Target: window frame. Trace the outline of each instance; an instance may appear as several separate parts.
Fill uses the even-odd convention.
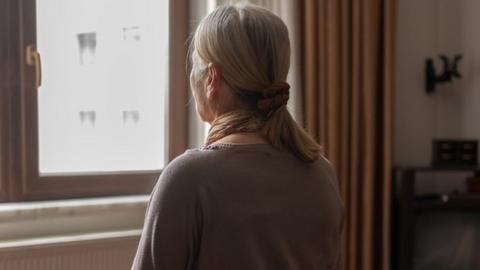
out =
[[[142,171],[83,174],[40,175],[39,171],[37,90],[35,86],[35,69],[25,63],[25,49],[28,44],[36,44],[36,0],[5,0],[0,2],[0,38],[2,44],[0,55],[0,193],[0,201],[23,201],[61,199],[149,193],[162,171]],[[184,65],[187,54],[186,42],[188,35],[188,0],[169,0],[169,55],[166,130],[167,162],[186,151],[188,144],[187,130],[188,126],[188,79]]]

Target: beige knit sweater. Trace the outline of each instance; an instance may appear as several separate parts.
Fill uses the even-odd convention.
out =
[[[287,152],[279,151],[266,144],[216,144],[203,149],[189,150],[169,164],[165,169],[152,193],[141,238],[132,269],[178,270],[182,269],[215,270],[310,270],[336,269],[340,255],[340,238],[343,219],[343,206],[339,195],[336,177],[329,162],[324,157],[313,163],[304,162]]]

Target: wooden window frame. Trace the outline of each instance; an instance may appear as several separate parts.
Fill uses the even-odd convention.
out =
[[[36,44],[36,17],[35,0],[1,0],[0,5],[0,169],[0,201],[16,201],[45,200],[149,193],[162,171],[141,171],[98,174],[88,174],[45,176],[39,175],[38,149],[37,90],[35,86],[35,69],[25,64],[25,49],[28,44]],[[167,119],[167,143],[168,151],[167,160],[171,160],[185,151],[188,145],[188,107],[188,77],[185,70],[185,61],[187,53],[186,41],[188,36],[188,0],[169,0],[169,85]]]

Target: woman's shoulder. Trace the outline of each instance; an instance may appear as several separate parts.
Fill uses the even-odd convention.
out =
[[[330,160],[327,158],[322,154],[323,155],[320,155],[316,163],[319,166],[325,171],[325,173],[332,177],[336,177],[336,175],[334,167]]]
[[[189,149],[182,154],[178,156],[168,163],[164,169],[163,168],[162,174],[170,175],[188,175],[194,173],[198,173],[198,169],[202,168],[205,163],[208,156],[205,152],[198,149]]]
[[[179,184],[179,182],[190,182],[191,184],[205,178],[206,174],[210,171],[214,164],[215,155],[209,151],[205,151],[201,149],[189,149],[182,154],[172,160],[162,171],[160,176],[160,180],[167,181],[171,181],[173,180]]]
[[[162,198],[164,199],[172,196],[186,198],[194,198],[208,177],[206,173],[205,154],[203,151],[192,150],[188,150],[177,157],[167,164],[162,171],[154,188],[152,194],[152,198]]]
[[[170,169],[186,171],[198,169],[200,168],[207,169],[210,167],[210,163],[212,163],[214,159],[218,158],[218,151],[210,151],[210,149],[204,148],[191,148],[193,149],[188,149],[182,154],[178,156],[170,162],[166,167]]]
[[[320,167],[324,175],[325,175],[335,192],[338,196],[341,201],[340,188],[339,181],[337,175],[335,167],[328,158],[327,159],[324,155],[320,155],[319,159],[316,162],[317,166]]]

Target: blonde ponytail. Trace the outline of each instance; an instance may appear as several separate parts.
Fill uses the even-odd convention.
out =
[[[263,126],[260,130],[260,132],[269,142],[273,146],[277,148],[283,149],[285,148],[301,159],[309,162],[317,160],[321,153],[321,148],[306,131],[295,122],[285,105],[274,112],[265,122]]]
[[[273,146],[279,149],[285,149],[291,152],[301,159],[309,162],[319,159],[321,148],[310,135],[294,121],[286,106],[288,99],[288,84],[285,83],[290,63],[290,47],[287,28],[281,19],[266,9],[251,5],[226,5],[216,9],[201,21],[194,36],[192,50],[206,63],[213,63],[219,67],[222,72],[222,78],[225,82],[247,106],[245,110],[232,111],[218,117],[212,122],[212,126],[207,137],[207,146],[228,135],[240,132],[259,132]],[[193,66],[194,69],[204,69],[204,67]]]

